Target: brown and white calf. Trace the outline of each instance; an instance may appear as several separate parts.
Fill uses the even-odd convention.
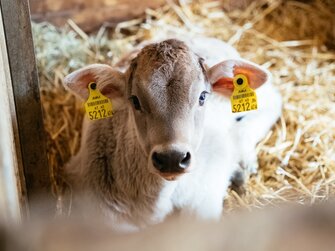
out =
[[[107,65],[96,64],[85,67],[72,73],[65,78],[65,85],[84,100],[88,99],[88,83],[95,81],[99,90],[113,101],[114,113],[113,117],[96,121],[84,121],[81,147],[77,155],[72,158],[66,168],[75,192],[88,191],[98,210],[108,217],[116,229],[127,230],[136,229],[162,221],[166,216],[177,210],[204,219],[217,219],[221,216],[223,199],[234,173],[241,167],[251,169],[257,166],[255,146],[281,114],[281,98],[272,85],[270,72],[257,65],[241,59],[234,49],[219,40],[201,37],[183,42],[176,39],[171,39],[145,46],[137,55],[124,73]],[[233,89],[232,77],[240,73],[246,74],[253,89],[257,88],[259,107],[257,111],[236,115],[231,113],[229,99]]]

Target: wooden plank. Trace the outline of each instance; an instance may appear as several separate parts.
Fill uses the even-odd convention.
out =
[[[17,123],[15,111],[15,106],[11,83],[7,52],[2,16],[0,10],[0,109],[1,113],[0,126],[0,201],[1,221],[13,222],[18,221],[22,218],[27,206],[25,184],[21,159],[21,153],[20,148],[17,148],[15,143],[18,138]]]
[[[18,173],[24,173],[24,177],[20,176],[22,191],[24,191],[23,185],[26,184],[26,195],[29,202],[29,209],[38,214],[36,210],[39,207],[32,207],[33,202],[44,200],[50,202],[47,207],[43,207],[43,212],[54,211],[54,206],[51,191],[51,185],[47,157],[47,152],[40,99],[38,77],[35,61],[34,49],[32,39],[28,0],[0,0],[0,5],[4,29],[9,69],[9,73],[6,79],[7,89],[10,102],[14,102],[11,106],[11,118],[13,122],[17,122],[13,126],[15,142],[15,148],[17,156],[18,167]]]
[[[145,9],[150,8],[157,8],[164,4],[166,0],[96,0],[92,1],[88,0],[29,0],[33,4],[32,13],[32,19],[35,21],[47,21],[59,26],[64,25],[68,19],[72,19],[80,28],[87,32],[92,31],[100,27],[105,23],[112,24],[116,24],[122,21],[128,20],[142,16],[144,17]]]

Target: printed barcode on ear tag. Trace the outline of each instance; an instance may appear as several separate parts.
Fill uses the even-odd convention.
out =
[[[258,107],[257,102],[257,98],[256,94],[254,90],[250,88],[249,84],[248,79],[245,75],[241,74],[239,74],[234,77],[233,81],[234,89],[233,93],[231,97],[231,104],[232,112],[235,113],[249,111],[253,110],[257,110]]]
[[[103,104],[109,103],[109,100],[107,99],[103,99],[105,100],[100,100],[91,102],[87,102],[87,106],[91,107],[89,106],[95,106]]]
[[[95,120],[107,118],[112,116],[113,115],[112,110],[112,105],[111,100],[107,97],[101,94],[101,93],[97,88],[97,87],[96,83],[92,82],[88,85],[89,92],[89,96],[86,102],[85,103],[85,107],[86,113],[88,116],[90,120]]]

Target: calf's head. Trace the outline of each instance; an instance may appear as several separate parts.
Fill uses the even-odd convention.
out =
[[[115,111],[122,110],[129,113],[130,125],[135,129],[137,141],[148,158],[148,171],[155,172],[164,178],[170,180],[175,178],[180,174],[190,171],[196,162],[196,152],[202,141],[204,117],[206,110],[206,102],[210,94],[214,92],[229,97],[233,90],[233,80],[234,75],[242,73],[248,76],[251,87],[256,88],[266,82],[268,76],[266,72],[256,65],[250,62],[239,60],[226,60],[208,69],[200,58],[189,49],[183,42],[171,39],[158,43],[149,45],[142,49],[124,74],[107,65],[96,64],[85,67],[72,73],[65,78],[65,85],[86,101],[88,97],[88,84],[93,81],[97,83],[97,87],[103,94],[111,99]]]

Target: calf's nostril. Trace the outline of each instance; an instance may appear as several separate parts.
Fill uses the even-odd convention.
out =
[[[152,155],[152,161],[154,166],[159,170],[161,170],[163,168],[164,164],[162,160],[160,158],[159,154],[156,152],[155,151]]]
[[[184,156],[184,158],[180,161],[179,166],[180,168],[185,169],[190,165],[191,155],[188,151]]]

